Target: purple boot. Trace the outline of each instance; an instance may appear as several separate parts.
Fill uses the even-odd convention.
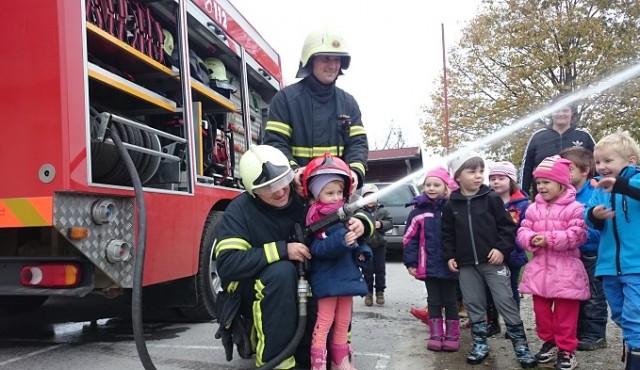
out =
[[[460,320],[446,320],[446,330],[444,338],[442,344],[442,350],[449,352],[454,352],[459,350],[460,342]]]
[[[427,344],[427,349],[438,352],[442,350],[443,330],[443,318],[430,318],[429,321],[430,337]]]

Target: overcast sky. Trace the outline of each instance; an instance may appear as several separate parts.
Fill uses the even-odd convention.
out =
[[[460,36],[460,30],[476,13],[480,0],[421,1],[415,0],[373,1],[355,0],[229,0],[280,55],[285,83],[290,84],[294,83],[304,39],[309,32],[324,26],[328,26],[341,32],[348,45],[352,59],[350,67],[338,80],[338,85],[354,96],[359,103],[363,116],[363,122],[370,138],[370,147],[381,146],[389,130],[389,126],[392,121],[402,128],[407,145],[417,146],[421,140],[418,124],[420,107],[428,102],[429,95],[436,88],[435,81],[442,73],[442,43],[441,24],[444,24],[446,45],[449,49]]]

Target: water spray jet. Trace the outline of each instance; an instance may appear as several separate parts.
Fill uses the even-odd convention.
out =
[[[462,156],[510,135],[536,121],[549,115],[561,108],[588,97],[624,83],[640,75],[640,62],[630,67],[612,75],[586,88],[574,92],[540,110],[520,119],[516,120],[511,124],[493,133],[472,142],[462,148],[455,151],[443,157],[444,163],[448,163],[451,159]],[[354,209],[361,208],[375,199],[379,198],[393,191],[402,185],[425,175],[427,171],[436,166],[426,167],[406,176],[390,184],[383,189],[376,193],[359,199],[345,206],[349,209]]]

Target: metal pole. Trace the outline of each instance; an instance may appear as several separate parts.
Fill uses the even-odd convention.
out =
[[[443,81],[444,89],[443,87],[444,101],[444,108],[445,140],[445,144],[446,154],[450,153],[449,127],[448,97],[448,87],[447,74],[446,59],[445,36],[444,29],[444,25],[442,22],[441,26],[442,38],[442,49],[443,71],[444,76]]]
[[[241,87],[241,105],[245,139],[246,145],[245,149],[248,149],[252,142],[252,131],[250,111],[250,93],[248,79],[248,72],[246,56],[246,51],[244,47],[241,47]]]

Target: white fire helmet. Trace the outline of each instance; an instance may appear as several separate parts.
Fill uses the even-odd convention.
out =
[[[349,68],[351,57],[348,51],[347,45],[341,35],[327,28],[310,32],[304,42],[298,71],[296,75],[297,78],[303,78],[310,75],[312,69],[309,63],[313,57],[320,55],[327,56],[337,56],[341,57],[341,71]]]
[[[281,189],[290,184],[294,177],[294,173],[290,166],[287,157],[280,150],[268,145],[251,145],[247,151],[243,154],[239,164],[239,170],[242,183],[247,192],[254,197],[257,195],[270,193]]]

